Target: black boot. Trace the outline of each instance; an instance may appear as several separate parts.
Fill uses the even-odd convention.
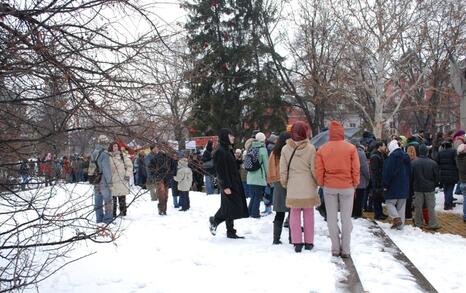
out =
[[[273,231],[273,244],[282,244],[282,242],[280,240],[282,229],[282,223],[277,221],[278,222],[274,222]]]
[[[314,246],[312,243],[305,243],[304,245],[304,249],[307,250],[312,250]]]
[[[210,217],[209,220],[210,225],[209,226],[210,231],[213,236],[217,235],[216,234],[217,224],[214,217]]]
[[[301,253],[303,246],[302,242],[301,244],[294,244],[294,248],[296,253]]]

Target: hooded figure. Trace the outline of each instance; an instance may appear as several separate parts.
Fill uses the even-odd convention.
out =
[[[382,185],[389,215],[393,220],[393,228],[401,229],[405,219],[406,200],[409,195],[409,187],[411,168],[410,158],[399,146],[397,140],[392,140],[388,146],[389,154],[388,158],[384,161],[383,171],[382,175],[383,179]]]
[[[350,246],[352,226],[351,217],[353,206],[353,201],[355,189],[360,184],[360,166],[359,157],[355,146],[349,143],[344,141],[344,130],[341,124],[335,121],[330,121],[329,142],[320,147],[316,156],[315,169],[318,185],[323,187],[325,204],[327,215],[327,223],[332,244],[332,255],[346,258],[350,256]],[[338,213],[339,209],[341,216],[341,238],[338,224]]]
[[[233,220],[243,218],[247,218],[249,215],[241,179],[236,160],[233,151],[233,147],[234,137],[231,130],[224,128],[219,132],[219,145],[217,149],[214,153],[214,164],[219,182],[219,188],[221,192],[221,205],[214,217],[209,217],[211,234],[215,235],[217,226],[224,221],[226,222],[227,230],[227,237],[235,239],[238,238],[244,238],[237,235],[234,226]]]

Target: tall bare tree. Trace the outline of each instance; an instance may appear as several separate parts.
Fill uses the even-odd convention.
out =
[[[137,1],[119,0],[88,0],[78,1],[56,0],[39,0],[0,2],[0,151],[1,187],[0,196],[0,292],[19,290],[32,286],[45,279],[70,261],[68,254],[79,241],[113,242],[118,234],[107,226],[97,228],[93,222],[93,207],[92,192],[85,192],[79,186],[59,185],[49,188],[20,192],[16,189],[17,161],[27,159],[41,151],[63,152],[64,141],[71,134],[82,132],[89,134],[106,133],[111,136],[125,135],[145,139],[136,132],[139,121],[134,119],[135,114],[128,105],[138,104],[139,92],[148,86],[140,75],[134,74],[135,61],[148,44],[165,42],[151,13],[141,7]],[[130,31],[130,19],[140,19],[138,31]]]
[[[339,87],[353,103],[357,105],[364,115],[365,119],[372,128],[376,137],[381,137],[384,125],[393,120],[394,115],[398,112],[405,97],[402,93],[408,91],[403,86],[411,86],[400,82],[400,73],[396,66],[401,58],[401,35],[413,26],[418,26],[419,20],[415,12],[419,6],[419,1],[379,1],[359,0],[353,1],[333,1],[334,18],[338,21],[344,35],[344,40],[347,44],[346,48],[344,66],[345,70],[340,72],[339,80],[341,84]],[[421,79],[420,75],[416,83]]]

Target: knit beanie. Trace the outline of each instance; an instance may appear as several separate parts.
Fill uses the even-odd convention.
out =
[[[256,140],[261,142],[265,142],[266,138],[265,134],[261,132],[258,132],[255,136],[255,138]]]

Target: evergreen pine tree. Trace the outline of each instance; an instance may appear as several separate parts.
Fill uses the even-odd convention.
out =
[[[188,76],[190,81],[192,98],[195,102],[192,114],[191,122],[195,129],[206,134],[215,134],[221,127],[231,127],[241,136],[245,135],[245,127],[251,129],[258,128],[262,130],[281,130],[285,128],[286,117],[283,105],[282,93],[274,67],[270,61],[271,50],[262,41],[263,27],[273,20],[270,16],[270,11],[266,11],[263,1],[241,0],[195,0],[184,3],[184,7],[189,10],[189,18],[185,27],[189,33],[188,40],[188,45],[194,61],[194,70]]]

